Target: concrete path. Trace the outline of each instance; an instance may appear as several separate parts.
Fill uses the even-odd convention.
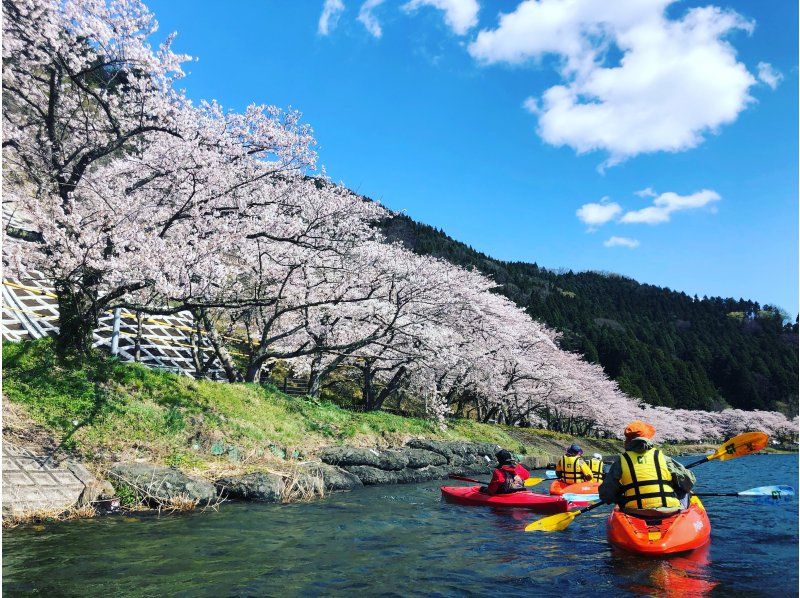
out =
[[[2,510],[3,514],[20,514],[36,510],[64,510],[76,504],[85,487],[84,483],[69,466],[58,467],[45,456],[36,456],[28,451],[4,442],[2,453]]]

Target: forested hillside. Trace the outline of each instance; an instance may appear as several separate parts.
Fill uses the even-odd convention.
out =
[[[448,237],[443,231],[416,222],[401,214],[383,223],[383,230],[391,240],[398,240],[417,253],[436,256],[464,266],[473,266],[492,277],[500,286],[500,291],[539,319],[563,332],[562,347],[583,353],[589,361],[599,362],[624,391],[655,405],[713,410],[729,405],[743,409],[772,409],[791,415],[797,414],[798,324],[784,324],[784,315],[778,308],[743,299],[695,297],[665,288],[644,284],[616,274],[592,272],[554,272],[529,263],[498,261]]]

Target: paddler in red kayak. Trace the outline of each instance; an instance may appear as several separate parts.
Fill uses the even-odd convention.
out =
[[[526,468],[516,462],[509,451],[502,449],[495,454],[498,464],[493,473],[492,478],[488,486],[487,491],[489,495],[503,494],[516,492],[524,489],[523,482],[531,476]]]
[[[639,420],[629,423],[624,431],[625,441],[625,452],[612,465],[599,488],[599,495],[601,500],[608,503],[616,502],[623,512],[640,517],[662,517],[671,515],[687,508],[689,493],[696,481],[694,474],[676,461],[665,455],[653,445],[652,439],[655,433],[655,427]]]
[[[566,449],[566,454],[557,462],[555,470],[558,478],[568,485],[584,482],[588,482],[593,480],[593,476],[591,470],[582,457],[583,452],[580,446],[576,444],[573,444]]]

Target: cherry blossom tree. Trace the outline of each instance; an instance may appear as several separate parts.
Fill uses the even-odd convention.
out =
[[[46,2],[4,0],[3,150],[5,191],[26,207],[39,231],[37,244],[13,244],[11,263],[38,269],[53,280],[61,314],[57,347],[86,354],[99,313],[130,294],[156,284],[181,284],[162,268],[171,263],[165,256],[182,255],[184,264],[200,253],[210,257],[225,242],[223,210],[237,203],[245,186],[281,170],[314,166],[313,137],[295,113],[285,114],[273,107],[252,106],[243,114],[226,114],[214,103],[195,108],[172,87],[187,57],[171,52],[172,35],[155,51],[146,42],[157,27],[151,14],[136,0],[63,0]]]
[[[378,409],[403,391],[423,399],[428,415],[442,422],[454,415],[521,426],[539,426],[572,434],[620,437],[628,420],[643,419],[655,425],[659,442],[719,440],[753,428],[793,442],[799,423],[779,413],[728,409],[716,413],[651,406],[624,394],[599,366],[558,347],[558,335],[495,291],[495,283],[486,276],[385,242],[373,225],[389,212],[322,177],[307,176],[317,167],[313,133],[297,113],[255,104],[240,113],[227,111],[214,101],[193,104],[174,86],[188,57],[171,51],[172,35],[155,49],[148,42],[157,28],[154,18],[139,0],[3,0],[3,115],[4,199],[23,206],[36,231],[27,241],[5,236],[4,259],[21,277],[35,269],[54,283],[60,311],[59,354],[87,355],[100,313],[117,305],[161,315],[189,310],[230,380],[258,382],[265,368],[276,359],[287,360],[309,375],[309,393],[317,396],[327,377],[337,370],[356,374],[364,409]],[[197,368],[200,373],[209,363],[198,357]]]

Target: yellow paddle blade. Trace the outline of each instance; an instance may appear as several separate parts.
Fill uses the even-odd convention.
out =
[[[529,478],[524,481],[524,485],[525,487],[529,487],[537,485],[546,479],[547,478]]]
[[[568,527],[571,523],[582,511],[577,510],[558,514],[545,517],[529,524],[524,529],[525,532],[541,531],[548,532],[560,531]]]
[[[762,432],[746,432],[731,439],[726,442],[716,450],[714,454],[708,456],[707,459],[712,460],[716,459],[723,461],[751,454],[759,451],[766,447],[769,438],[768,435]]]

